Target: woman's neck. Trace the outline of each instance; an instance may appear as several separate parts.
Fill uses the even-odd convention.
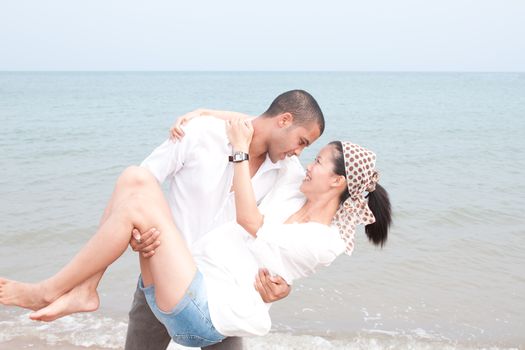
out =
[[[327,225],[330,225],[337,210],[339,206],[339,202],[338,198],[329,198],[331,199],[308,200],[306,202],[301,209],[292,215],[285,223],[292,223],[296,222],[300,223],[311,222],[315,222]]]

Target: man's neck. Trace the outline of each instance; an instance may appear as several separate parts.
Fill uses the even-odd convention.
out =
[[[269,125],[268,125],[270,121],[269,118],[263,118],[259,116],[253,119],[252,122],[254,132],[250,146],[249,153],[251,158],[255,159],[259,159],[265,160],[268,150],[268,146],[267,141],[268,137],[268,133],[271,129]]]

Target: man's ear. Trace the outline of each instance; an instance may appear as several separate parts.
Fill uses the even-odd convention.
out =
[[[292,114],[288,112],[280,114],[277,118],[278,118],[278,126],[282,128],[291,126],[293,122],[293,118],[294,119]]]

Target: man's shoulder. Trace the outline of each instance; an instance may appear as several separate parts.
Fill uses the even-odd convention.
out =
[[[210,116],[204,116],[193,119],[184,126],[185,133],[191,133],[200,134],[205,133],[214,134],[226,137],[225,126],[225,121],[221,119]]]
[[[229,141],[226,132],[225,121],[217,118],[205,116],[193,119],[188,123],[184,129],[185,135],[181,140],[185,145],[186,151],[192,153],[197,152],[201,155],[212,156],[227,154],[231,153],[229,146]]]
[[[188,149],[200,149],[204,148],[209,150],[213,150],[218,147],[222,152],[224,147],[226,147],[229,143],[225,127],[225,121],[214,117],[204,116],[206,117],[200,117],[193,119],[185,125],[183,127],[185,135],[181,141]]]

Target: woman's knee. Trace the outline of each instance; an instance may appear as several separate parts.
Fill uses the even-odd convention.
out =
[[[129,195],[119,208],[119,211],[127,217],[131,221],[135,223],[139,223],[143,221],[150,216],[152,205],[150,197],[144,194],[140,193],[134,193]]]
[[[130,166],[123,171],[118,180],[117,183],[119,186],[134,187],[139,187],[144,186],[155,183],[156,180],[149,170],[139,166]]]

